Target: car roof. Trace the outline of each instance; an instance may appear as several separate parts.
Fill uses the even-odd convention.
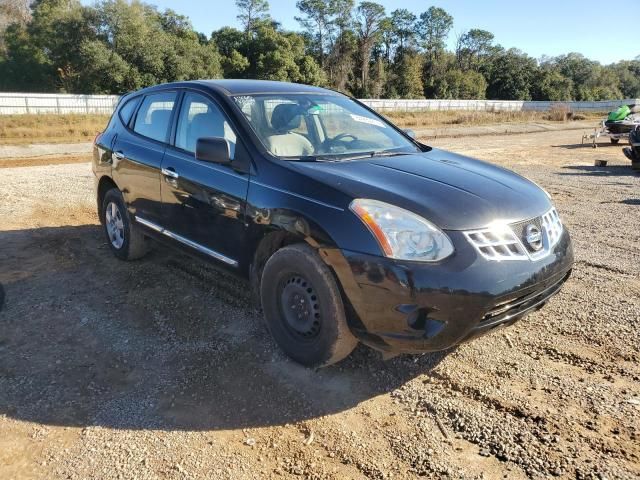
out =
[[[234,79],[220,79],[218,80],[198,80],[194,82],[216,89],[227,95],[240,95],[274,93],[326,93],[336,94],[333,91],[314,86],[295,83],[274,81],[262,80]]]
[[[148,93],[173,87],[184,87],[193,86],[204,87],[215,91],[223,95],[231,96],[236,95],[264,94],[277,93],[309,93],[339,95],[337,92],[319,87],[295,83],[263,80],[231,79],[213,79],[211,80],[198,80],[167,83],[152,86],[128,93],[127,95],[143,93]]]

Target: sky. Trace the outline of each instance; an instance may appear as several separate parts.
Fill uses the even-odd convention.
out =
[[[516,47],[537,59],[543,55],[555,56],[571,52],[579,52],[589,58],[605,64],[632,59],[640,55],[640,41],[637,32],[621,32],[620,36],[609,33],[624,28],[624,11],[633,12],[630,2],[614,16],[602,1],[586,0],[535,0],[530,2],[497,0],[442,0],[433,2],[421,0],[376,0],[387,8],[387,13],[397,8],[405,8],[418,15],[432,5],[443,8],[454,17],[454,25],[449,40],[449,47],[454,48],[456,36],[471,28],[480,28],[494,33],[496,42],[507,48]],[[146,0],[146,2],[158,6],[161,10],[169,8],[189,17],[195,29],[209,36],[211,32],[224,26],[238,26],[237,13],[234,0]],[[299,14],[294,0],[269,0],[272,17],[288,29],[299,30],[300,26],[294,17]],[[93,0],[82,0],[89,5]]]

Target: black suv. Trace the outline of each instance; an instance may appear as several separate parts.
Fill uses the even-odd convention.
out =
[[[111,250],[120,259],[133,260],[146,254],[150,237],[180,247],[197,256],[214,261],[248,278],[261,304],[269,330],[282,349],[295,360],[307,366],[327,365],[346,357],[359,341],[387,353],[435,351],[448,347],[517,320],[541,306],[558,291],[570,273],[574,261],[570,238],[546,192],[532,182],[500,167],[426,146],[355,99],[326,89],[288,83],[242,80],[218,80],[164,84],[123,96],[105,131],[96,138],[93,159],[99,213]]]

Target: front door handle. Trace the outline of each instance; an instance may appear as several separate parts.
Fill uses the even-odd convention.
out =
[[[179,178],[179,174],[171,167],[167,168],[162,168],[161,172],[164,176],[169,177],[173,179],[177,179]]]

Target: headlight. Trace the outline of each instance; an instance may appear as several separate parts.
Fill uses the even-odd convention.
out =
[[[377,240],[385,256],[396,259],[429,262],[439,261],[451,255],[454,251],[453,245],[447,235],[434,225],[423,218],[407,210],[379,201],[367,199],[356,199],[350,204],[350,208],[368,228]]]

